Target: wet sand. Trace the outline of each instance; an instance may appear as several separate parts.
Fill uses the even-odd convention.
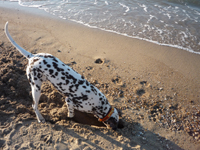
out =
[[[196,150],[200,148],[199,138],[200,139],[199,123],[200,119],[199,93],[200,79],[200,55],[193,54],[185,51],[169,47],[161,46],[147,42],[122,36],[112,33],[105,32],[97,29],[93,29],[71,22],[55,18],[46,14],[34,14],[21,7],[14,9],[0,7],[0,60],[0,124],[0,147],[3,149],[18,149],[22,148],[35,149],[118,149],[192,149]],[[32,100],[30,87],[26,75],[25,71],[27,60],[11,46],[4,33],[3,29],[6,21],[9,21],[9,29],[10,33],[18,44],[27,50],[33,53],[47,52],[52,54],[60,59],[86,78],[103,92],[106,96],[111,104],[115,106],[122,111],[121,121],[124,127],[115,132],[105,128],[98,120],[91,115],[82,113],[77,111],[76,116],[74,120],[67,120],[67,107],[64,101],[64,97],[53,88],[49,82],[45,82],[42,87],[42,95],[40,100],[39,109],[46,120],[46,124],[38,124],[32,106]]]

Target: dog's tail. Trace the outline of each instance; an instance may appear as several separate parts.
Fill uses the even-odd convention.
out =
[[[10,42],[12,43],[15,48],[16,46],[16,50],[17,48],[22,55],[23,55],[28,59],[34,56],[32,55],[34,54],[32,54],[21,47],[16,43],[10,35],[8,31],[8,22],[6,22],[5,27],[5,33]]]

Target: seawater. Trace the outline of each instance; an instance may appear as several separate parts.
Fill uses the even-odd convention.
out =
[[[97,28],[111,32],[113,32],[130,37],[144,40],[163,45],[175,47],[195,53],[200,55],[200,0],[19,0],[18,4],[27,7],[35,7],[39,9],[42,9],[49,13],[61,18],[77,22],[93,28]]]

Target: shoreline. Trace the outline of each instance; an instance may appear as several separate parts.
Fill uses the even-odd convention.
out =
[[[196,141],[184,131],[172,131],[168,127],[164,128],[156,122],[152,121],[155,117],[148,113],[153,107],[145,109],[147,102],[150,106],[152,99],[154,103],[170,109],[177,105],[177,109],[173,110],[178,114],[181,114],[183,110],[190,112],[200,108],[199,103],[200,75],[200,55],[195,54],[178,49],[164,46],[160,46],[152,43],[136,39],[129,38],[118,34],[102,31],[98,29],[94,29],[68,21],[57,18],[53,16],[49,17],[36,14],[29,13],[19,7],[13,11],[8,8],[1,7],[0,14],[0,26],[1,32],[0,36],[4,45],[11,45],[5,36],[3,30],[5,22],[9,20],[9,31],[11,35],[18,44],[27,50],[33,53],[38,53],[43,52],[50,53],[60,59],[65,63],[74,62],[73,68],[81,74],[85,76],[90,82],[94,82],[98,81],[97,87],[101,88],[100,85],[105,84],[109,84],[110,88],[108,91],[101,89],[106,96],[113,105],[123,107],[122,111],[124,119],[128,116],[132,121],[140,123],[143,128],[159,135],[174,143],[184,149],[199,149],[199,141]],[[93,63],[99,58],[103,60],[102,64]],[[116,89],[116,93],[123,90],[123,95],[121,98],[120,94],[115,94]],[[145,100],[144,109],[139,103]],[[148,118],[149,116],[153,118],[150,121]],[[145,145],[139,144],[141,148]],[[143,116],[144,119],[137,119]],[[163,109],[163,115],[166,110]],[[187,138],[191,140],[186,142]],[[150,141],[153,143],[157,141]],[[112,137],[114,141],[116,139]],[[125,137],[129,139],[131,137]]]
[[[120,33],[112,30],[107,29],[99,28],[95,26],[91,26],[87,24],[85,24],[81,22],[73,20],[74,21],[70,20],[70,22],[74,22],[87,27],[97,29],[99,30],[113,33],[124,36],[135,39],[141,40],[155,44],[162,46],[165,46],[179,49],[183,50],[196,54],[200,54],[200,52],[193,50],[189,48],[185,48],[178,45],[176,45],[160,43],[157,41],[147,39],[136,36],[130,36],[127,34]],[[18,5],[17,7],[15,3],[15,7],[12,6],[12,1],[11,3],[10,2],[7,2],[8,5],[9,3],[11,4],[10,5],[11,6],[7,6],[7,8],[11,7],[10,8],[22,7],[26,7],[27,8],[22,8],[25,10],[32,13],[36,14],[36,13],[40,15],[44,15],[44,14],[49,17],[51,17],[55,15],[50,14],[45,11],[43,10],[45,9],[40,9],[39,7],[35,6],[32,7],[20,5],[18,1],[18,3],[19,7]],[[57,18],[61,18],[64,19],[60,16],[55,16]],[[38,9],[38,11],[35,11],[33,12],[34,9]],[[31,8],[33,10],[28,10]],[[64,20],[66,20],[65,18]]]

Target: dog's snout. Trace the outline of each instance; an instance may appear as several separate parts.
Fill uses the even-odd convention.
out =
[[[117,130],[117,127],[115,127],[111,128],[115,131]]]

